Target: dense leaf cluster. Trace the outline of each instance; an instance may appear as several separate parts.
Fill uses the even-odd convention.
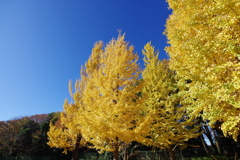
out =
[[[188,90],[180,93],[186,97],[182,104],[186,104],[192,117],[201,116],[206,120],[210,120],[211,125],[218,121],[222,122],[221,127],[225,136],[230,135],[237,141],[237,137],[239,133],[240,121],[240,109],[240,48],[240,5],[239,0],[168,0],[170,8],[174,10],[167,21],[166,29],[166,33],[170,46],[166,48],[170,58],[170,68],[176,71],[177,75],[184,81],[189,78],[192,82],[188,84]]]

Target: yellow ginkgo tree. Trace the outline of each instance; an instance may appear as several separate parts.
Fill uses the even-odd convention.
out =
[[[82,130],[83,125],[87,119],[83,115],[85,108],[83,102],[83,91],[86,85],[88,77],[90,77],[91,73],[95,71],[98,67],[99,63],[99,53],[103,45],[102,42],[98,42],[93,46],[92,53],[88,61],[86,62],[85,67],[81,67],[81,78],[75,82],[74,92],[73,90],[71,80],[69,86],[69,90],[72,101],[70,104],[66,99],[64,106],[64,110],[61,114],[59,122],[54,125],[50,123],[50,129],[48,133],[48,138],[49,140],[48,145],[52,147],[60,148],[64,148],[64,153],[67,153],[67,151],[73,151],[73,160],[76,160],[78,157],[78,151],[81,146],[85,146],[87,142],[85,140],[82,135]]]
[[[145,138],[147,131],[147,118],[144,117],[142,113],[143,109],[141,97],[138,93],[141,92],[142,84],[138,82],[141,74],[138,63],[138,55],[132,51],[135,49],[124,40],[124,35],[119,35],[117,39],[112,39],[104,48],[102,42],[97,43],[98,47],[94,47],[92,55],[82,70],[81,78],[86,82],[82,93],[83,95],[82,102],[84,107],[79,110],[79,120],[82,124],[82,136],[95,147],[98,151],[108,151],[113,152],[114,159],[118,160],[119,152],[121,149],[133,141],[141,140],[142,137]]]
[[[188,110],[192,117],[200,115],[206,120],[209,120],[211,125],[218,121],[222,122],[221,128],[225,136],[230,135],[236,140],[239,133],[240,121],[240,24],[240,4],[239,0],[168,0],[169,5],[172,10],[172,13],[167,21],[166,30],[166,34],[170,45],[166,49],[170,57],[170,68],[176,71],[176,73],[182,80],[181,85],[186,80],[191,80],[191,83],[186,84],[189,90],[181,93],[185,95],[184,104],[189,106]]]
[[[199,130],[199,126],[195,125],[197,121],[190,120],[186,114],[186,106],[181,106],[179,102],[183,99],[176,94],[180,89],[177,85],[177,81],[175,77],[175,73],[169,69],[167,60],[159,60],[158,56],[158,52],[154,51],[154,47],[149,43],[147,43],[144,48],[143,52],[145,65],[142,76],[144,83],[142,93],[146,96],[144,105],[146,110],[146,115],[150,114],[152,118],[152,123],[148,126],[151,128],[148,136],[148,140],[144,141],[143,145],[144,144],[156,147],[162,149],[166,149],[169,151],[171,160],[175,159],[174,150],[175,147],[179,146],[180,148],[185,146],[185,142],[192,138],[198,137],[200,135]]]
[[[78,158],[78,152],[80,147],[86,145],[86,141],[82,138],[81,129],[81,123],[80,125],[78,121],[76,121],[76,114],[79,108],[80,107],[73,104],[68,104],[67,100],[64,105],[64,110],[65,111],[61,112],[60,119],[55,125],[51,123],[50,128],[48,134],[47,132],[49,141],[47,144],[51,147],[62,148],[64,149],[63,153],[67,154],[67,151],[72,151],[73,153],[72,160],[77,160]]]

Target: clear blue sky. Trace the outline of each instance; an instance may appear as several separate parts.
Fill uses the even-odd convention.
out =
[[[144,45],[150,41],[160,52],[160,59],[167,58],[164,48],[166,45],[166,37],[162,34],[166,20],[170,12],[167,8],[168,6],[165,0],[24,0],[20,1],[10,0],[1,0],[0,3],[0,101],[0,120],[7,120],[21,116],[27,116],[54,112],[63,110],[62,106],[65,99],[69,98],[68,85],[69,80],[75,81],[79,76],[79,72],[80,68],[90,56],[93,45],[97,40],[102,40],[106,43],[118,35],[118,29],[121,29],[123,33],[126,33],[126,40],[135,46],[135,50],[141,57],[141,51]]]

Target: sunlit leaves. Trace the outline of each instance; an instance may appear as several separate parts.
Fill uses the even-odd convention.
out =
[[[232,135],[235,140],[238,134],[240,109],[239,111],[240,101],[239,97],[240,89],[240,61],[239,57],[240,53],[240,17],[239,2],[236,0],[227,0],[229,1],[216,0],[212,1],[208,0],[168,0],[170,7],[174,10],[167,22],[166,34],[169,40],[170,46],[166,48],[170,56],[170,68],[176,71],[177,75],[185,81],[187,79],[191,79],[192,83],[188,84],[189,91],[186,95],[185,104],[189,104],[189,110],[193,112],[195,115],[201,113],[204,118],[210,120],[211,123],[215,123],[218,120],[223,122],[222,129],[225,135]]]
[[[48,133],[48,137],[49,141],[48,144],[49,146],[58,148],[62,148],[64,149],[63,153],[67,153],[67,151],[73,151],[77,147],[79,147],[75,145],[78,144],[79,146],[83,146],[87,143],[86,142],[83,138],[82,140],[81,130],[81,126],[77,120],[76,118],[76,114],[78,110],[78,108],[76,105],[72,104],[68,104],[68,101],[65,101],[64,107],[64,111],[61,113],[60,120],[54,124],[50,123],[50,128]]]
[[[180,105],[181,97],[176,95],[179,90],[175,77],[175,73],[168,68],[168,61],[160,61],[158,58],[158,52],[155,52],[153,46],[149,43],[145,45],[143,52],[145,65],[143,73],[143,82],[144,80],[143,94],[146,96],[144,105],[147,115],[151,115],[152,124],[148,126],[152,129],[151,130],[148,135],[149,139],[143,143],[149,145],[159,148],[163,149],[167,149],[174,145],[184,145],[184,142],[191,138],[199,136],[199,133],[197,133],[199,129],[195,124],[197,121],[194,122],[187,118],[186,111],[186,107]]]
[[[92,51],[92,55],[82,70],[82,76],[81,78],[86,80],[84,86],[82,101],[84,107],[79,112],[82,122],[82,133],[85,139],[94,145],[94,147],[100,151],[107,151],[114,152],[122,148],[126,144],[130,143],[132,141],[140,139],[143,133],[146,133],[146,126],[142,122],[146,120],[141,113],[142,109],[141,98],[138,94],[141,90],[142,84],[139,83],[140,73],[139,67],[137,63],[138,55],[133,52],[134,47],[129,45],[124,39],[124,35],[119,35],[118,39],[113,39],[105,46],[103,46],[102,42],[96,43]]]

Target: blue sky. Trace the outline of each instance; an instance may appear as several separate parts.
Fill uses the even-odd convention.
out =
[[[164,0],[67,0],[24,0],[20,1],[10,0],[2,0],[0,3],[0,101],[0,120],[7,120],[23,116],[28,116],[36,114],[44,114],[63,110],[62,106],[65,99],[69,98],[68,85],[69,80],[75,81],[79,76],[79,72],[80,68],[90,56],[93,45],[96,41],[101,40],[106,43],[114,37],[117,37],[119,28],[126,36],[126,40],[135,46],[135,50],[141,57],[141,51],[144,45],[150,41],[160,52],[160,59],[167,58],[164,48],[167,40],[163,33],[166,20],[171,11],[167,9],[168,5]]]

